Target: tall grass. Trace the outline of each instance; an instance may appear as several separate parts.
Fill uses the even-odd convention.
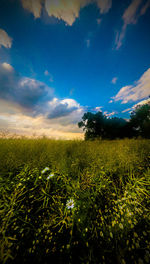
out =
[[[27,263],[31,261],[38,263],[76,263],[150,263],[150,258],[150,163],[150,140],[135,140],[95,141],[91,142],[77,141],[57,141],[45,139],[0,139],[0,241],[0,262],[5,263]],[[44,167],[48,167],[47,171],[42,173]]]

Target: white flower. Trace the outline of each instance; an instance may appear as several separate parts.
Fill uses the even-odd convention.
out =
[[[48,175],[47,180],[48,180],[53,177],[54,177],[54,173],[52,173]]]
[[[41,173],[43,174],[50,169],[48,168],[50,167],[44,167],[46,168],[42,170]]]
[[[69,210],[70,209],[74,208],[74,201],[75,200],[71,199],[67,201],[66,206]]]

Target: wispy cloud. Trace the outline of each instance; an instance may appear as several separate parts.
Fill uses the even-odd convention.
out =
[[[12,44],[12,39],[7,33],[7,32],[2,29],[0,29],[0,49],[2,45],[3,46],[6,48],[11,48]]]
[[[80,10],[82,8],[87,5],[91,3],[96,3],[99,9],[101,14],[104,14],[108,12],[112,5],[112,0],[56,0],[36,0],[38,1],[32,0],[21,0],[22,2],[23,7],[29,11],[33,14],[35,18],[39,18],[41,14],[42,6],[45,7],[46,10],[49,16],[53,16],[66,22],[66,24],[71,26],[79,16]]]
[[[125,11],[122,17],[123,21],[123,25],[120,33],[118,32],[117,31],[115,43],[116,47],[116,49],[119,49],[122,45],[123,40],[125,36],[127,28],[128,25],[132,24],[136,24],[140,16],[144,15],[149,7],[150,7],[150,0],[147,0],[147,1],[144,6],[143,4],[142,6],[143,2],[142,0],[132,0],[132,1]]]
[[[48,72],[50,71],[46,70],[45,69],[44,75],[49,77],[49,81],[52,82],[54,81],[52,74]]]
[[[99,18],[96,20],[98,25],[100,25],[102,20],[102,19]]]
[[[118,79],[118,77],[114,77],[111,81],[111,83],[116,84],[116,83]]]
[[[111,112],[105,111],[104,114],[105,116],[109,117],[113,116],[118,113],[117,111],[113,111]]]
[[[139,102],[138,103],[133,105],[133,106],[122,111],[122,113],[131,112],[138,106],[140,106],[145,104],[150,103],[150,98],[143,100]]]
[[[43,0],[21,0],[22,2],[22,4],[24,8],[25,9],[31,12],[31,14],[32,12],[35,18],[39,18],[41,16],[42,4]]]
[[[98,106],[93,109],[93,110],[97,112],[101,111],[99,112],[101,112],[103,107],[102,106]]]
[[[123,104],[127,103],[130,101],[136,101],[141,100],[147,98],[150,94],[150,67],[141,77],[141,78],[132,85],[128,85],[121,88],[120,91],[115,95],[117,96],[112,97],[113,101],[122,101]]]
[[[88,48],[90,47],[90,43],[91,43],[90,39],[87,39],[86,42],[87,49]]]
[[[142,8],[141,7],[140,15],[144,15],[149,7],[150,7],[150,0],[148,0]]]
[[[97,4],[100,10],[100,13],[103,14],[108,12],[112,5],[112,0],[95,0],[95,1]]]

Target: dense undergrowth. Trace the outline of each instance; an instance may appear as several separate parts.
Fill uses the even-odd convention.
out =
[[[90,142],[78,141],[54,141],[46,139],[37,140],[17,139],[0,139],[0,263],[79,263],[83,264],[118,263],[134,263],[141,264],[150,262],[150,140],[133,140],[97,141]]]

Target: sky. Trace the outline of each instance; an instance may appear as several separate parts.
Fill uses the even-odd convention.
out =
[[[109,117],[120,117],[128,119],[136,105],[145,103],[149,100],[150,90],[150,0],[52,0],[0,0],[0,133],[7,132],[11,134],[31,136],[45,136],[58,139],[83,139],[83,130],[78,128],[78,124],[85,112],[90,111],[94,113],[101,111]]]

